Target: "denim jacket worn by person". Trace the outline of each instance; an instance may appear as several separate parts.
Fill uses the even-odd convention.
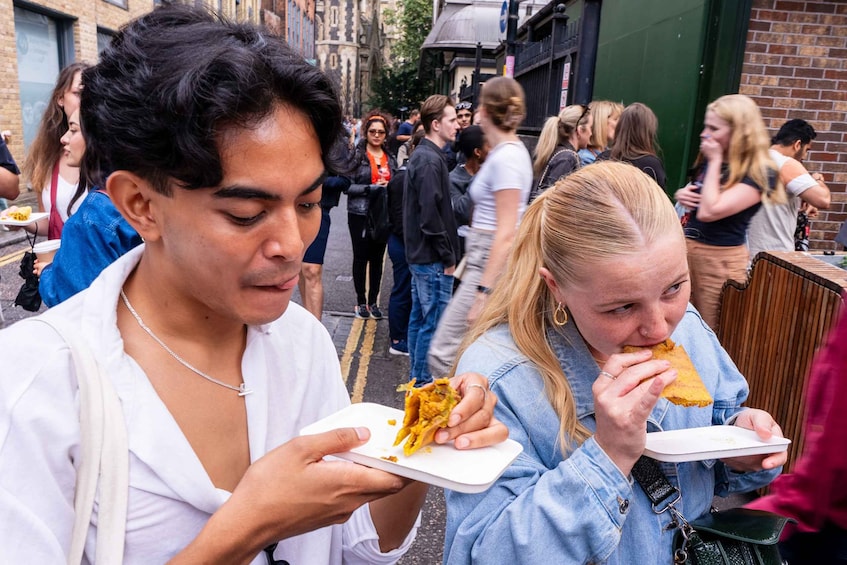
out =
[[[618,565],[671,563],[674,529],[669,530],[670,513],[654,514],[649,501],[631,475],[625,477],[592,437],[564,457],[557,440],[560,421],[546,397],[542,380],[534,365],[516,349],[507,326],[500,326],[482,335],[461,357],[456,372],[476,371],[485,375],[499,399],[494,415],[509,427],[510,437],[523,445],[523,452],[488,492],[467,495],[447,490],[447,523],[444,562],[451,565],[470,563],[498,564],[603,563]],[[715,402],[704,408],[674,406],[661,397],[648,419],[647,432],[725,424],[737,412],[749,393],[747,383],[697,312],[690,306],[671,338],[685,347]],[[689,521],[708,513],[714,495],[749,491],[769,483],[781,470],[735,473],[718,460],[683,463],[661,463],[664,472],[683,494],[677,507]],[[580,422],[590,430],[596,429],[591,386],[600,371],[572,321],[558,333],[551,331],[548,337],[572,389]]]
[[[54,257],[53,262],[42,270],[39,280],[39,291],[45,304],[51,308],[84,289],[109,265],[142,242],[141,237],[119,213],[106,193],[100,190],[91,190],[77,210],[65,223],[61,239],[61,245]]]

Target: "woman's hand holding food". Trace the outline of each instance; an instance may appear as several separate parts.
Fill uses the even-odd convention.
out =
[[[759,438],[766,441],[774,437],[784,437],[781,428],[774,420],[770,414],[762,410],[749,408],[741,412],[735,421],[734,425],[740,427],[756,431]],[[740,472],[748,472],[773,469],[785,464],[787,460],[787,450],[777,453],[761,455],[755,455],[723,459],[721,460],[733,470]]]
[[[508,428],[493,416],[497,400],[496,396],[489,388],[487,378],[477,373],[463,373],[452,378],[450,385],[458,391],[462,398],[452,411],[448,423],[448,427],[438,431],[435,437],[436,443],[442,444],[455,439],[454,446],[458,449],[470,449],[494,445],[500,443],[508,438]]]
[[[677,372],[668,361],[652,359],[652,353],[648,348],[634,353],[613,354],[604,365],[592,388],[594,398],[596,426],[595,439],[599,445],[625,475],[629,475],[632,467],[642,454],[646,443],[646,422],[663,389],[676,378]]]

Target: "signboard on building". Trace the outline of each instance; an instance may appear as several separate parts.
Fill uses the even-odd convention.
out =
[[[568,93],[569,87],[569,78],[571,65],[570,61],[565,61],[563,69],[563,74],[562,78],[561,89],[560,105],[559,112],[567,106]]]

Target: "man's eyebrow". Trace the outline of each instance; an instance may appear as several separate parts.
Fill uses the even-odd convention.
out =
[[[259,188],[239,185],[224,186],[212,194],[217,198],[230,198],[254,200],[277,201],[282,198],[278,195]],[[304,196],[312,192],[321,186],[327,176],[325,169],[312,183],[301,192],[299,196]]]

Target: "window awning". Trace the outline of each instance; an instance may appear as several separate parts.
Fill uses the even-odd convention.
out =
[[[482,44],[482,48],[486,50],[494,50],[499,44],[501,39],[500,30],[500,14],[503,0],[487,1],[476,0],[471,3],[447,3],[424,42],[421,49],[449,50],[453,51],[464,50],[475,50],[478,42]]]

